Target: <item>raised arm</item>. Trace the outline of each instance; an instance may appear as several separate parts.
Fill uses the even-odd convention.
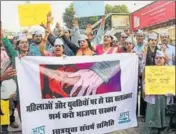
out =
[[[65,43],[65,45],[66,45],[76,54],[79,48],[78,46],[73,43],[69,40],[67,38],[64,34],[63,30],[61,29],[59,34],[61,38],[62,38]]]
[[[71,42],[75,44],[75,45],[79,47],[78,40],[79,39],[81,34],[79,28],[78,21],[79,20],[75,19],[73,21],[73,26],[74,26],[72,31],[71,32]]]
[[[17,52],[13,46],[12,44],[7,37],[6,38],[2,29],[1,32],[2,41],[4,45],[4,46],[6,49],[8,56],[15,60],[16,55],[17,57]]]
[[[45,56],[46,51],[45,50],[46,44],[48,39],[49,33],[46,29],[45,34],[44,38],[43,38],[41,43],[40,44],[40,51],[42,56]]]
[[[94,39],[93,39],[91,43],[92,47],[98,45],[96,44],[100,44],[103,36],[104,36],[104,31],[105,19],[106,18],[102,17],[100,26],[96,35]]]

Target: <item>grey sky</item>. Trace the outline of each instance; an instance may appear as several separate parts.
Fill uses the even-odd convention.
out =
[[[24,1],[1,1],[1,19],[3,28],[7,29],[11,31],[18,31],[21,29],[26,28],[24,27],[20,27],[19,23],[18,12],[18,6],[19,4],[23,4],[26,2]],[[31,4],[42,3],[48,3],[51,5],[52,11],[54,18],[54,24],[58,21],[63,26],[62,15],[65,10],[65,8],[67,8],[72,1],[31,1]],[[153,1],[105,1],[105,4],[117,5],[126,4],[131,12],[132,12],[152,2]]]

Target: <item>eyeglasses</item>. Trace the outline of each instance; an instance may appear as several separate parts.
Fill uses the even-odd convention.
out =
[[[78,44],[85,43],[87,41],[85,40],[80,40],[79,39]]]
[[[156,41],[158,40],[153,40],[153,39],[150,41]]]
[[[164,58],[162,57],[157,57],[154,59],[158,59],[156,60],[160,59],[160,60]]]

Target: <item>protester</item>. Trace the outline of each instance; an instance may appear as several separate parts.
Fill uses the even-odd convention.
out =
[[[133,49],[134,47],[133,41],[132,41],[131,37],[129,37],[125,40],[126,46],[125,44],[126,52],[129,53],[134,53]]]
[[[90,41],[89,41],[87,36],[85,35],[81,35],[81,36],[78,41],[79,43],[78,44],[80,45],[80,49],[78,50],[76,55],[79,56],[85,56],[83,55],[92,56],[94,54],[92,50],[91,51],[91,46]]]
[[[18,36],[14,36],[12,40],[12,41],[13,46],[16,50],[18,46],[17,45]]]
[[[138,78],[138,92],[141,96],[142,95],[141,92],[143,90],[142,81],[142,75],[143,71],[142,68],[143,60],[142,62],[143,56],[143,52],[141,51],[143,51],[146,46],[147,48],[147,43],[145,41],[145,33],[141,30],[139,29],[136,34],[136,42],[133,50],[138,56],[139,62],[139,66],[137,67],[139,67],[138,71],[139,69]],[[137,112],[138,110],[138,104],[137,106]],[[141,116],[140,114],[139,116]]]
[[[2,41],[1,43],[1,78],[0,82],[1,92],[1,100],[4,96],[8,96],[6,94],[2,93],[2,90],[6,90],[7,91],[11,90],[11,88],[9,88],[9,84],[13,87],[16,88],[16,84],[12,79],[15,75],[16,77],[16,70],[11,68],[11,61],[7,53],[6,54],[6,50],[3,45],[5,44]],[[19,126],[15,121],[15,116],[14,118],[13,111],[14,109],[11,110],[12,114],[10,116],[10,123],[11,127],[16,128],[20,127]],[[8,125],[3,125],[2,128],[2,134],[7,134],[8,132]],[[11,96],[7,97],[6,101],[9,100],[13,100],[13,97],[9,97]],[[4,36],[3,31],[1,31],[1,37],[3,38]],[[3,111],[1,110],[1,114],[3,114]],[[9,80],[11,81],[6,82],[4,82],[8,80]],[[1,107],[0,105],[0,110],[1,108]],[[11,108],[13,107],[12,105]],[[7,82],[11,82],[9,83]],[[13,101],[12,102],[13,104]]]
[[[39,46],[42,40],[42,34],[40,30],[35,30],[32,35],[32,42],[29,46],[29,52],[34,56],[41,56],[39,48]]]
[[[3,38],[2,37],[2,41],[4,45],[4,46],[6,49],[7,53],[11,60],[12,68],[15,68],[15,59],[17,56],[20,57],[26,56],[31,54],[28,51],[29,46],[27,37],[26,36],[26,35],[21,34],[18,39],[17,44],[19,46],[19,50],[15,50],[11,43],[7,38],[7,36],[6,38],[3,32],[1,33],[3,34],[1,34]],[[19,117],[21,117],[20,114],[19,99],[19,92],[18,87],[17,78],[16,76],[13,78],[17,86],[17,92],[16,90],[17,94],[16,92],[17,95],[15,101],[16,99],[16,106],[18,111]],[[15,121],[14,117],[13,116],[13,108],[12,110],[11,125],[12,126],[16,128],[18,127],[18,125]]]
[[[118,47],[118,40],[116,36],[113,36],[112,48],[113,47]]]
[[[63,40],[74,53],[78,56],[85,56],[83,55],[91,56],[95,54],[93,53],[90,41],[89,41],[87,36],[85,35],[80,35],[79,39],[78,40],[79,47],[67,39],[63,32],[62,33],[62,29],[60,32],[60,36]]]
[[[169,127],[170,119],[167,115],[166,117],[165,109],[168,101],[167,100],[171,98],[161,95],[156,95],[154,96],[147,96],[146,95],[145,100],[147,103],[146,115],[145,124],[145,128],[143,132],[143,134],[155,134],[159,133],[164,134],[168,133]],[[166,64],[165,55],[162,51],[158,50],[157,50],[155,55],[155,59],[154,59],[156,67],[157,66],[164,66]]]
[[[4,80],[14,79],[17,87],[16,95],[16,99],[11,96],[8,100],[13,98],[16,102],[18,111],[20,118],[18,84],[17,82],[15,66],[15,57],[32,56],[38,56],[57,57],[57,59],[65,58],[69,56],[90,56],[107,54],[130,53],[136,53],[139,59],[139,81],[138,85],[139,89],[143,94],[140,99],[140,113],[145,119],[145,131],[142,133],[150,134],[164,133],[168,132],[169,122],[170,121],[169,117],[165,116],[166,101],[170,100],[170,96],[166,95],[160,96],[151,96],[145,95],[145,90],[142,82],[142,74],[145,73],[145,66],[155,66],[173,65],[176,63],[175,48],[169,42],[169,34],[165,32],[160,33],[161,44],[158,44],[159,40],[158,35],[151,31],[142,32],[144,30],[138,30],[137,32],[133,33],[130,28],[125,29],[120,35],[119,41],[112,33],[112,31],[107,31],[105,34],[105,17],[103,16],[97,33],[94,36],[92,24],[88,24],[85,31],[85,34],[81,34],[79,27],[78,20],[73,18],[73,28],[71,29],[65,26],[61,27],[59,23],[56,23],[54,30],[51,29],[51,23],[53,22],[53,18],[51,12],[49,12],[46,17],[46,24],[42,23],[40,24],[45,30],[45,34],[43,38],[40,30],[35,29],[32,35],[32,43],[29,43],[29,39],[27,37],[29,32],[25,30],[21,35],[13,37],[12,42],[6,37],[5,38],[3,31],[1,34],[2,38],[1,43],[1,87]],[[81,69],[76,65],[68,68],[66,65],[62,65],[51,67],[48,65],[41,65],[40,69],[47,70],[40,73],[42,96],[43,99],[71,97],[97,94],[98,87],[105,83],[106,85],[119,69],[120,74],[120,62],[105,62],[99,63],[97,62],[90,67],[90,69]],[[11,112],[10,122],[10,126],[15,128],[19,127],[14,118],[14,108]],[[8,125],[2,127],[3,134],[8,134]],[[66,89],[64,84],[69,83],[71,83],[72,88],[68,87]],[[63,75],[58,74],[61,72],[67,73]],[[0,114],[4,113],[0,108]],[[90,79],[86,80],[88,76]],[[50,92],[47,92],[49,88]]]
[[[16,70],[12,69],[9,69],[5,70],[5,71],[1,73],[0,86],[2,86],[3,81],[5,81],[11,79],[15,76],[16,76]],[[1,128],[0,133],[3,134],[8,134],[8,125],[2,125]],[[0,111],[1,111],[0,115],[3,115],[4,114],[2,110],[1,109],[1,103],[0,106]],[[5,100],[6,101],[11,100],[9,99],[13,99],[13,94],[12,96]]]
[[[127,36],[123,31],[120,36],[119,45],[117,46],[119,46],[123,49],[125,49],[125,40],[128,38],[128,34]]]
[[[97,55],[106,54],[119,53],[123,51],[119,48],[121,47],[112,47],[113,37],[110,31],[107,31],[104,36],[104,39],[103,44],[97,44],[96,46],[92,46],[93,49]]]
[[[143,51],[144,55],[144,59],[145,65],[155,65],[155,61],[154,60],[156,52],[159,48],[157,46],[157,42],[158,38],[156,33],[153,33],[149,35],[148,44],[146,47],[144,47]]]
[[[142,68],[141,70],[143,71],[144,66],[151,66],[155,65],[155,61],[154,58],[155,60],[156,51],[159,50],[157,46],[157,39],[158,39],[156,34],[154,33],[153,33],[149,35],[148,44],[145,48],[144,46],[143,53],[143,61],[142,65],[143,64],[141,68]],[[140,115],[144,116],[145,118],[146,104],[146,103],[142,97],[141,95],[141,98],[140,103],[141,101],[140,110]]]
[[[145,39],[145,35],[143,31],[142,30],[138,30],[138,32],[136,34],[137,44],[135,44],[134,51],[138,53],[141,53],[145,46],[147,45],[144,39]]]
[[[163,32],[160,34],[161,42],[161,43],[159,47],[166,53],[167,53],[169,59],[168,64],[169,65],[174,65],[175,57],[175,50],[174,46],[170,45],[169,42],[169,37],[168,32]]]
[[[93,35],[92,28],[91,24],[88,24],[86,30],[86,35],[91,43],[91,46],[96,46],[94,45],[100,44],[104,34],[104,29],[105,21],[105,17],[102,17],[101,20],[100,26],[96,35],[96,36]]]
[[[47,15],[47,24],[45,28],[50,34],[49,33],[48,40],[53,47],[54,45],[55,40],[58,38],[58,37],[63,39],[63,40],[65,39],[67,41],[68,39],[68,42],[65,42],[64,43],[64,51],[65,55],[69,56],[73,56],[77,53],[74,53],[72,49],[70,49],[68,45],[70,45],[66,43],[70,42],[68,43],[72,42],[66,37],[64,31],[63,33],[63,28],[62,30],[60,26],[58,22],[55,28],[56,30],[57,28],[58,33],[55,34],[57,34],[56,38],[51,32],[51,30],[50,25],[52,21],[52,15],[50,11]],[[53,50],[52,48],[52,50],[51,53]]]
[[[54,48],[53,53],[50,52],[45,50],[46,44],[48,37],[49,34],[47,30],[45,33],[44,39],[43,37],[41,44],[40,45],[40,51],[43,57],[44,56],[50,56],[63,57],[64,55],[64,45],[62,40],[58,38],[55,40],[54,44]]]
[[[11,62],[9,56],[8,56],[4,47],[1,47],[1,71],[4,72],[7,68]],[[15,98],[9,102],[11,102],[11,109],[10,122],[10,126],[13,128],[17,128],[20,126],[16,123],[15,119],[15,117],[14,113],[16,106],[17,108],[18,102],[18,100],[17,102]],[[14,43],[13,45],[16,50],[17,40],[16,38],[18,37],[13,37],[15,38],[11,41]]]

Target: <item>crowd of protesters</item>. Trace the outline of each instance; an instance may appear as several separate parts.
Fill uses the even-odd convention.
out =
[[[141,95],[140,105],[136,106],[141,110],[139,115],[145,120],[145,125],[143,133],[150,134],[167,133],[174,123],[174,119],[171,124],[171,118],[175,118],[166,115],[166,106],[175,103],[175,96],[169,93],[165,95],[151,96],[145,95],[145,86],[144,74],[145,66],[171,66],[176,64],[175,47],[174,45],[170,44],[169,36],[168,32],[164,31],[160,33],[151,32],[146,34],[143,30],[139,30],[133,34],[130,29],[125,30],[121,33],[120,37],[115,37],[110,30],[105,32],[104,26],[105,24],[105,18],[102,16],[100,26],[95,36],[93,33],[91,25],[88,25],[85,31],[85,35],[80,33],[78,21],[75,19],[73,22],[73,29],[63,28],[57,23],[53,31],[50,27],[52,20],[52,14],[48,12],[47,19],[47,23],[39,25],[45,29],[45,33],[43,37],[41,31],[34,31],[32,37],[32,41],[28,39],[25,33],[21,33],[20,35],[16,36],[11,40],[7,38],[1,28],[1,87],[4,81],[11,79],[13,79],[17,87],[17,92],[13,95],[9,96],[8,101],[9,99],[11,103],[10,108],[11,113],[10,118],[10,126],[17,129],[20,125],[16,123],[14,112],[16,107],[20,118],[19,102],[20,102],[17,79],[15,67],[15,57],[21,58],[24,56],[54,56],[58,57],[71,56],[90,56],[108,54],[131,53],[136,53],[139,58],[138,91]],[[3,134],[8,134],[8,125],[3,125],[1,132]],[[1,115],[3,112],[1,109]]]

